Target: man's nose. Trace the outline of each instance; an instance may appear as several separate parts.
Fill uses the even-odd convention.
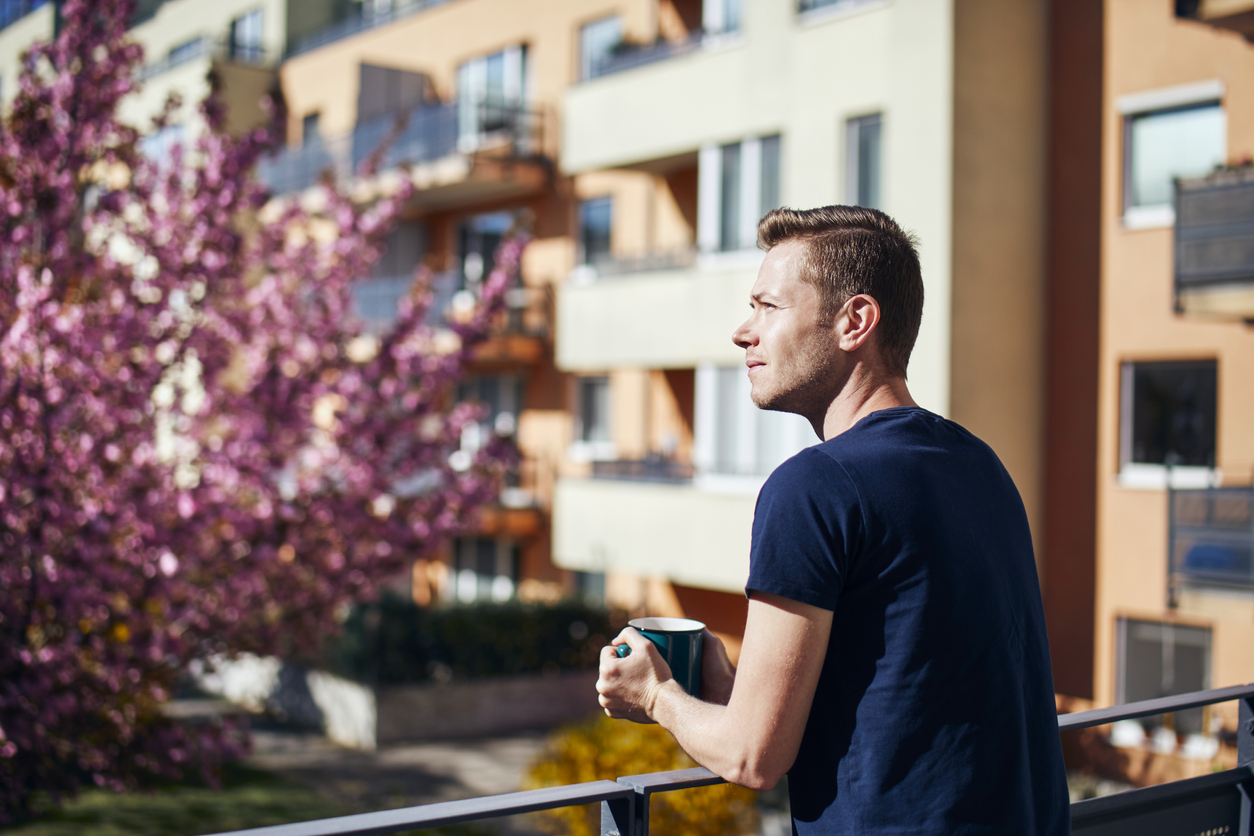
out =
[[[757,342],[750,325],[751,319],[741,324],[733,333],[732,338],[735,345],[742,349],[746,349]]]

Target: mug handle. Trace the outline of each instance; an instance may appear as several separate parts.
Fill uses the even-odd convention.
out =
[[[624,658],[632,653],[630,646],[625,643],[616,646],[616,656],[619,658]]]

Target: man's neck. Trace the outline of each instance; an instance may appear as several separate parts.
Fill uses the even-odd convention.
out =
[[[820,436],[826,441],[848,430],[864,417],[879,410],[904,406],[917,406],[909,392],[904,377],[861,374],[856,372],[849,378],[839,394],[831,403],[822,419]],[[820,428],[817,423],[811,419],[817,433]]]

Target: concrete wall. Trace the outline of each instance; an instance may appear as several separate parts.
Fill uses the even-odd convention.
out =
[[[1094,681],[1099,704],[1114,700],[1116,683],[1116,621],[1120,616],[1197,624],[1213,628],[1212,686],[1254,680],[1254,603],[1248,593],[1237,596],[1193,595],[1183,598],[1177,610],[1167,608],[1167,505],[1164,491],[1119,485],[1119,375],[1121,362],[1205,358],[1218,360],[1217,466],[1224,480],[1247,485],[1254,470],[1254,330],[1248,325],[1178,315],[1172,310],[1173,228],[1126,228],[1122,219],[1122,118],[1115,105],[1119,97],[1193,82],[1221,80],[1228,123],[1227,150],[1231,160],[1254,153],[1254,48],[1238,35],[1174,17],[1171,0],[1107,0],[1105,15],[1106,49],[1102,160],[1102,272],[1098,455],[1098,515]]]
[[[553,557],[560,565],[591,572],[623,571],[637,575],[669,578],[674,583],[729,592],[742,592],[747,575],[751,524],[756,493],[744,491],[716,491],[694,486],[591,479],[564,479],[557,482],[553,515]]]

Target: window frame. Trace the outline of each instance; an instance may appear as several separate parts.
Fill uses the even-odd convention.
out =
[[[1116,99],[1116,109],[1121,119],[1120,174],[1120,217],[1124,228],[1128,230],[1169,227],[1174,225],[1174,208],[1171,203],[1140,206],[1132,206],[1132,165],[1133,161],[1132,130],[1134,121],[1154,115],[1218,106],[1224,117],[1223,156],[1226,157],[1228,147],[1227,112],[1224,105],[1225,87],[1222,80],[1211,80],[1123,95]]]
[[[1186,358],[1145,360],[1125,359],[1119,365],[1119,420],[1117,444],[1118,456],[1117,480],[1122,487],[1145,489],[1186,488],[1201,488],[1213,486],[1219,479],[1219,434],[1220,386],[1219,363],[1218,358]],[[1210,466],[1188,465],[1171,465],[1164,463],[1132,461],[1135,441],[1136,402],[1135,373],[1138,367],[1169,365],[1213,367],[1215,375],[1213,415],[1214,419],[1212,461]]]

